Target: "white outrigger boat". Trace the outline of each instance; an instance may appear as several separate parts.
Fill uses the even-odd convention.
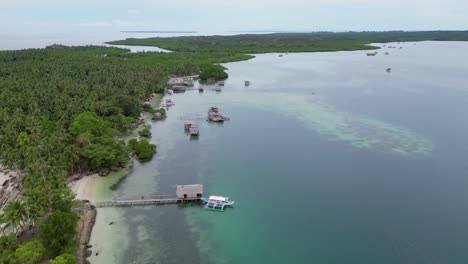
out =
[[[208,198],[202,198],[202,200],[205,204],[206,202],[205,208],[223,211],[224,207],[227,206],[233,206],[235,202],[228,197],[218,196],[213,196],[213,195]]]

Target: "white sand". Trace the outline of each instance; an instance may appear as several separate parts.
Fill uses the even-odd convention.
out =
[[[97,175],[91,175],[89,176],[85,176],[80,179],[79,180],[70,182],[68,186],[76,195],[76,199],[83,200],[93,200],[95,199],[94,194],[95,186],[99,176]]]

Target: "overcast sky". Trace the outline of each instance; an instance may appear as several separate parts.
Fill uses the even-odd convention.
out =
[[[187,30],[205,32],[248,30],[309,31],[327,30],[332,31],[361,30],[392,30],[396,29],[409,30],[448,29],[468,30],[468,0],[268,0],[0,0],[0,33],[17,31],[24,32],[58,32],[66,30],[80,31],[157,30]]]

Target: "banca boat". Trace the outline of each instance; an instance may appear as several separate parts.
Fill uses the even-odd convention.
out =
[[[235,202],[228,197],[218,196],[213,195],[208,198],[203,197],[202,200],[205,204],[206,202],[205,208],[217,210],[223,210],[225,206],[233,206]]]

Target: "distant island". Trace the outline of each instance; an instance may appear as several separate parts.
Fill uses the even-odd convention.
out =
[[[128,31],[119,31],[122,33],[185,33],[197,33],[199,32],[193,31],[142,31],[136,30],[130,31],[126,30]]]
[[[122,40],[108,42],[108,44],[123,45],[156,46],[165,49],[181,52],[226,53],[241,53],[245,54],[256,53],[287,52],[310,52],[343,51],[377,49],[369,44],[374,43],[402,42],[417,41],[468,41],[468,31],[388,31],[386,32],[343,32],[339,33],[329,32],[297,33],[250,34],[245,34],[229,36],[194,36],[172,37],[165,38],[159,37],[138,39],[134,38],[129,38]]]

